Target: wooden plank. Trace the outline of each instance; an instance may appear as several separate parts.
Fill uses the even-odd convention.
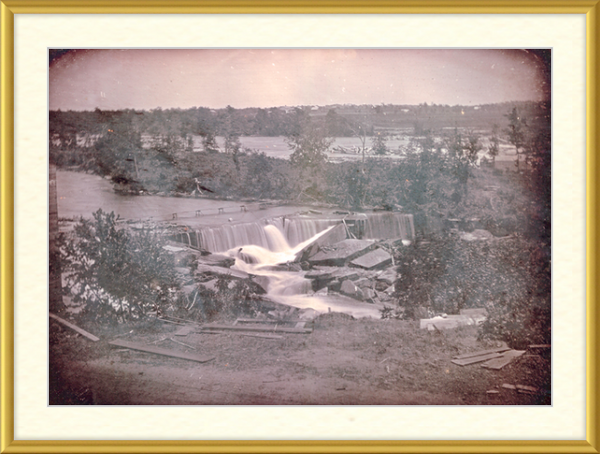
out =
[[[271,335],[267,333],[264,334],[256,333],[257,334],[251,333],[238,332],[234,334],[238,334],[242,336],[252,337],[270,339],[283,339],[284,337],[285,336],[275,335]]]
[[[49,313],[49,317],[64,325],[68,327],[87,338],[95,342],[99,341],[101,339],[96,336],[86,331],[67,321],[55,315],[56,314]]]
[[[502,368],[512,362],[512,361],[525,353],[525,351],[511,350],[504,353],[499,358],[493,359],[483,364],[482,363],[482,367],[490,369],[498,370]]]
[[[533,345],[529,345],[528,347],[531,349],[547,349],[551,348],[551,345],[549,344],[537,344]]]
[[[485,355],[491,353],[497,353],[504,352],[510,350],[509,346],[508,347],[500,348],[474,352],[460,355],[453,357],[453,359],[463,359],[468,358]]]
[[[516,385],[517,390],[519,393],[530,394],[536,394],[539,392],[539,388],[523,385]]]
[[[166,356],[203,363],[215,359],[215,357],[201,356],[198,355],[180,352],[163,348],[155,347],[137,343],[129,342],[121,340],[116,340],[108,343],[111,345],[122,347],[154,354]]]
[[[234,324],[234,325],[243,323],[248,324],[293,324],[301,322],[312,322],[312,320],[298,319],[281,320],[267,319],[250,319],[238,318]]]
[[[265,326],[261,326],[219,325],[205,325],[200,329],[203,331],[217,330],[238,331],[245,331],[268,332],[276,332],[291,333],[304,334],[311,333],[313,329],[306,329],[289,328],[274,326],[276,327]]]
[[[497,358],[501,356],[503,356],[499,353],[488,353],[490,354],[470,358],[458,359],[453,359],[451,362],[458,365],[463,366],[489,360],[493,358]]]

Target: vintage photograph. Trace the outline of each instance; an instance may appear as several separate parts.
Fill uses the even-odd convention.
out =
[[[551,405],[551,49],[355,49],[244,48],[238,49],[48,49],[49,247],[48,404],[57,405]]]

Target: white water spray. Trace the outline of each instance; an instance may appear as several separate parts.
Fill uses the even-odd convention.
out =
[[[263,276],[268,279],[267,294],[274,300],[283,304],[300,308],[311,308],[319,312],[327,311],[328,303],[318,297],[307,295],[312,289],[310,280],[304,278],[302,272],[283,271],[275,269],[277,265],[293,262],[300,251],[333,228],[333,225],[294,247],[290,247],[283,233],[274,225],[266,225],[264,229],[271,250],[255,245],[250,245],[231,249],[226,253],[236,259],[235,268],[253,275]]]

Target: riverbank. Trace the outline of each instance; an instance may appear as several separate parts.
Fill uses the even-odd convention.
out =
[[[450,361],[455,355],[498,347],[502,343],[477,341],[477,327],[469,326],[441,332],[420,330],[417,321],[354,319],[343,314],[329,313],[317,317],[310,334],[281,334],[279,338],[248,337],[235,333],[208,334],[192,333],[184,337],[174,336],[177,326],[158,322],[107,328],[90,326],[102,340],[95,344],[51,320],[50,327],[50,352],[51,370],[50,405],[100,405],[517,405],[550,404],[550,361],[530,352],[500,370],[487,370],[478,365],[458,366]],[[117,338],[215,358],[205,364],[110,346],[107,342]],[[529,395],[505,388],[503,384],[533,386],[540,391]]]

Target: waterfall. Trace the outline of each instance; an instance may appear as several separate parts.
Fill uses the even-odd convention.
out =
[[[369,214],[366,218],[364,238],[373,239],[379,239],[398,238],[406,240],[413,240],[415,236],[413,218],[413,214],[407,214],[387,212]]]
[[[273,248],[267,248],[257,245],[246,245],[240,248],[236,247],[225,252],[236,260],[234,268],[256,276],[265,276],[268,280],[268,288],[267,293],[272,299],[281,303],[300,308],[312,308],[317,311],[325,311],[332,305],[321,298],[307,295],[312,290],[311,281],[305,278],[302,273],[272,269],[274,265],[282,264],[293,260],[298,252],[320,236],[325,234],[331,227],[325,229],[293,247],[289,245],[282,230],[271,224],[264,227],[265,235],[271,239]]]
[[[199,247],[210,252],[224,252],[237,247],[254,245],[272,251],[281,251],[287,248],[293,248],[345,219],[350,230],[355,238],[376,239],[399,238],[413,241],[415,234],[412,214],[383,212],[377,213],[362,214],[344,218],[337,216],[326,218],[280,217],[249,223],[226,225],[215,227],[203,227],[196,230],[191,239],[189,234],[177,237],[188,244]]]

